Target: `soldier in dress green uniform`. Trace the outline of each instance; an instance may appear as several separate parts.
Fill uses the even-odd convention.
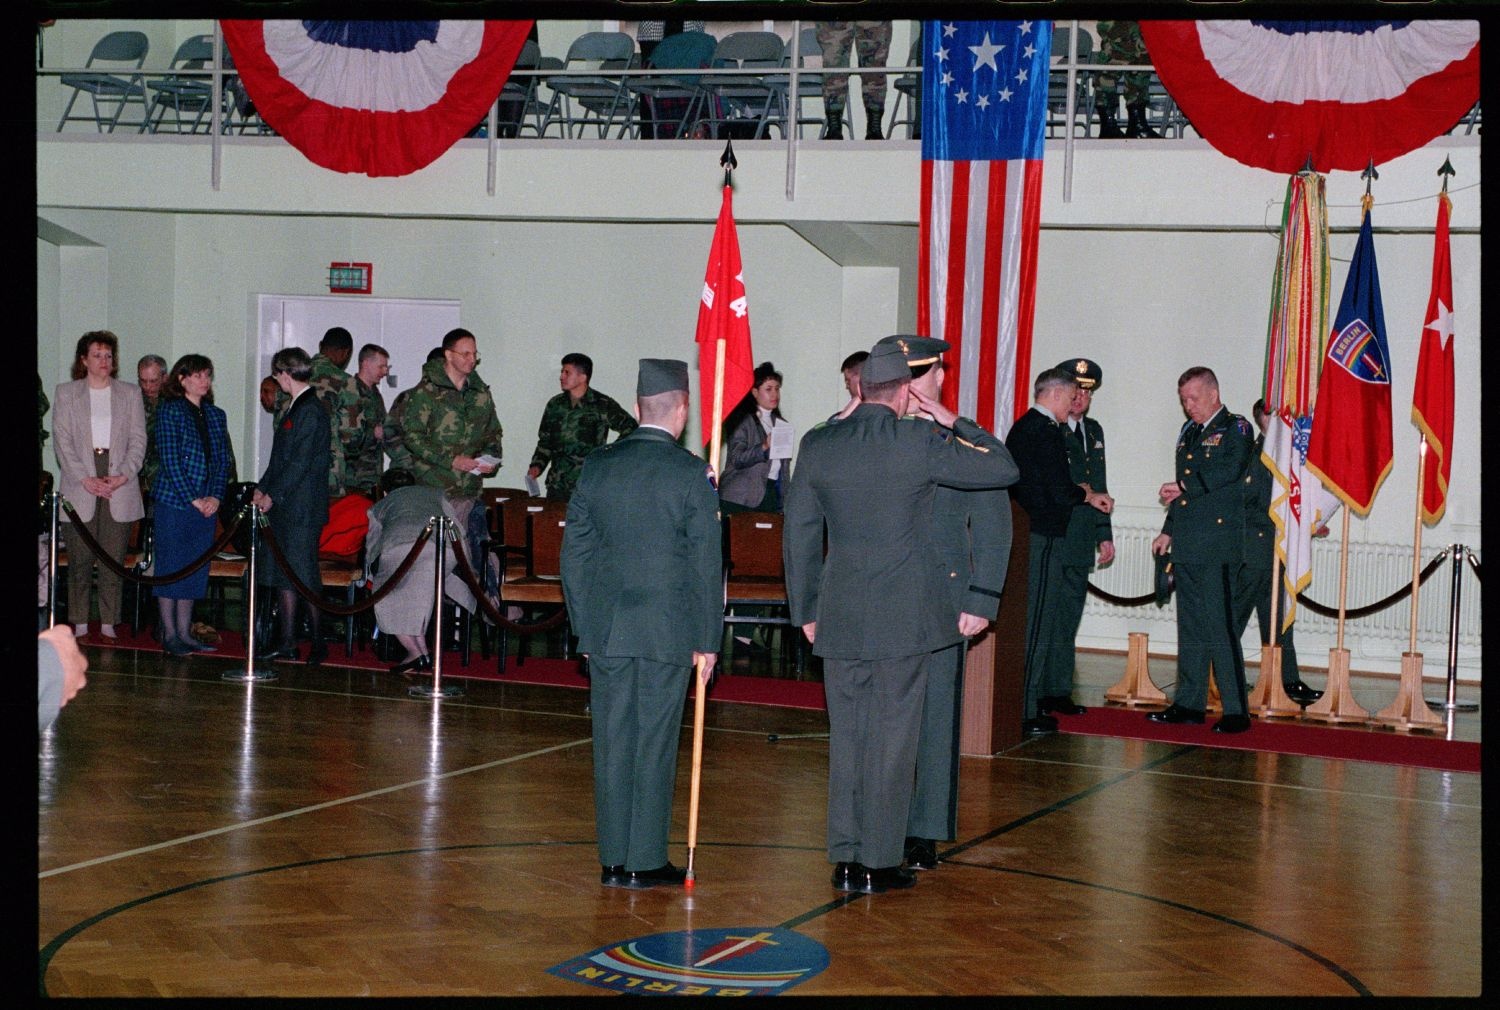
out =
[[[783,552],[790,615],[823,659],[830,731],[827,859],[834,864],[833,887],[866,893],[913,886],[915,875],[901,865],[914,783],[929,654],[961,641],[960,606],[949,584],[931,515],[938,485],[967,489],[1004,487],[1016,478],[1009,457],[980,444],[989,434],[913,388],[900,340],[875,346],[862,368],[862,402],[844,420],[813,429],[803,437],[785,509]],[[912,400],[932,421],[903,417]]]
[[[588,456],[568,507],[561,556],[562,584],[571,626],[589,662],[597,839],[603,886],[637,888],[684,883],[684,871],[668,861],[668,837],[682,714],[693,663],[704,663],[700,691],[713,671],[723,630],[722,548],[718,501],[705,461],[677,445],[689,413],[687,364],[677,360],[641,359],[636,404],[640,427]]]
[[[911,869],[931,869],[937,867],[936,841],[956,838],[960,714],[962,705],[962,679],[967,640],[981,633],[996,616],[1006,576],[1011,543],[1010,499],[1003,488],[965,491],[939,485],[933,499],[934,542],[939,552],[949,592],[959,612],[959,641],[928,654],[926,687],[918,746],[916,777],[904,846],[905,861]],[[896,334],[879,342],[901,345],[912,374],[912,388],[931,401],[940,401],[945,370],[942,355],[951,347],[945,340]],[[1002,441],[986,431],[975,443],[1008,457]],[[932,416],[919,412],[907,415],[931,421]],[[951,428],[941,428],[944,437],[953,437]]]
[[[1146,717],[1155,723],[1204,723],[1210,665],[1224,705],[1224,716],[1214,727],[1215,732],[1234,733],[1250,729],[1241,643],[1233,612],[1233,587],[1243,559],[1244,515],[1244,476],[1254,444],[1249,422],[1223,407],[1215,374],[1199,365],[1184,372],[1178,382],[1179,399],[1189,420],[1182,427],[1176,446],[1176,479],[1161,486],[1159,496],[1168,509],[1162,533],[1151,543],[1155,555],[1171,554],[1176,585],[1178,646],[1177,685],[1171,706]]]
[[[1062,578],[1056,596],[1061,612],[1058,619],[1059,637],[1075,644],[1086,600],[1089,574],[1096,562],[1101,568],[1112,562],[1114,554],[1110,513],[1081,503],[1073,507],[1062,545]],[[1069,412],[1064,436],[1072,481],[1108,496],[1104,435],[1100,423],[1087,415],[1095,392],[1102,380],[1102,368],[1087,358],[1075,358],[1059,364],[1057,368],[1072,373],[1078,384]],[[1071,698],[1076,666],[1066,662],[1049,671],[1054,679],[1040,686],[1039,712],[1072,715],[1084,714],[1085,709]]]
[[[1268,642],[1271,629],[1271,602],[1275,552],[1276,527],[1269,510],[1274,488],[1274,478],[1262,455],[1268,414],[1263,400],[1257,400],[1251,412],[1259,431],[1244,479],[1244,559],[1236,580],[1234,596],[1235,630],[1241,637],[1252,613],[1257,615],[1261,642]],[[1323,694],[1300,680],[1292,626],[1278,632],[1278,643],[1282,649],[1281,675],[1284,688],[1289,698],[1303,707],[1319,699]],[[1285,592],[1277,593],[1276,624],[1279,628],[1285,609]]]
[[[616,401],[591,387],[592,360],[582,353],[569,353],[562,358],[559,380],[562,391],[547,402],[539,427],[537,443],[527,475],[535,481],[546,470],[546,498],[567,502],[577,481],[585,456],[607,442],[611,429],[622,437],[634,429],[637,423]]]
[[[389,354],[383,347],[367,343],[359,350],[357,370],[354,379],[359,401],[358,414],[360,430],[347,449],[346,464],[347,489],[373,498],[381,475],[384,452],[384,425],[387,413],[379,386],[389,372]]]

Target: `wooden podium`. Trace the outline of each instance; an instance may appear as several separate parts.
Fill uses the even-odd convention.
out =
[[[991,756],[1022,742],[1024,671],[1024,654],[1026,634],[1027,577],[1029,558],[1029,519],[1023,509],[1011,501],[1012,545],[1005,585],[996,621],[983,635],[969,644],[965,663],[959,751],[966,756]]]

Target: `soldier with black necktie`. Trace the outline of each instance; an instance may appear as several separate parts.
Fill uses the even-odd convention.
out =
[[[683,884],[686,872],[667,860],[677,750],[687,685],[695,662],[704,662],[702,691],[715,665],[723,627],[723,588],[719,502],[704,461],[677,444],[688,418],[688,373],[685,361],[640,359],[636,406],[639,428],[588,455],[568,504],[560,572],[570,623],[589,662],[597,836],[602,885],[634,889]]]
[[[1066,659],[1076,658],[1076,639],[1086,601],[1089,573],[1097,565],[1104,568],[1114,559],[1111,514],[1081,502],[1073,507],[1064,538],[1058,606],[1063,609],[1058,618],[1058,636],[1072,644]],[[1078,383],[1068,414],[1065,438],[1071,479],[1076,483],[1108,495],[1104,433],[1099,422],[1088,416],[1094,394],[1102,381],[1102,368],[1090,359],[1076,358],[1061,362],[1056,368],[1070,372]],[[1038,707],[1041,714],[1081,715],[1086,711],[1070,697],[1076,671],[1075,661],[1060,662],[1047,671],[1052,681],[1039,685]]]
[[[895,342],[874,347],[862,370],[862,401],[844,420],[813,429],[804,436],[786,502],[783,549],[790,614],[823,659],[830,732],[829,759],[828,858],[835,866],[832,883],[839,890],[872,893],[913,886],[916,875],[901,865],[914,781],[928,654],[960,641],[959,610],[942,574],[932,521],[933,498],[939,484],[967,489],[1005,486],[1016,478],[1009,457],[978,444],[988,433],[913,389],[904,350]],[[912,398],[933,421],[904,417]]]
[[[1069,609],[1064,602],[1066,538],[1071,518],[1077,508],[1087,507],[1104,512],[1112,510],[1114,501],[1105,493],[1074,481],[1070,468],[1065,423],[1079,384],[1071,371],[1055,367],[1041,372],[1034,382],[1034,404],[1012,427],[1005,441],[1021,473],[1013,492],[1017,502],[1025,509],[1030,520],[1026,642],[1024,656],[1023,730],[1032,736],[1057,731],[1057,720],[1041,708],[1044,696],[1051,704],[1071,690],[1076,625],[1069,623]]]
[[[1171,553],[1176,584],[1178,646],[1177,685],[1171,706],[1146,716],[1151,722],[1203,724],[1209,671],[1212,666],[1224,708],[1224,716],[1213,728],[1218,733],[1237,733],[1250,729],[1241,642],[1233,608],[1234,582],[1242,563],[1245,498],[1242,483],[1254,444],[1249,422],[1222,406],[1216,375],[1199,365],[1184,372],[1178,381],[1179,398],[1187,418],[1176,443],[1176,479],[1161,486],[1159,495],[1168,510],[1162,532],[1152,543],[1153,555]]]

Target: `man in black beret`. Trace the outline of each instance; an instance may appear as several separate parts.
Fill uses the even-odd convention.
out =
[[[723,598],[719,503],[704,461],[677,444],[689,415],[687,363],[661,359],[640,360],[636,406],[639,428],[588,455],[568,505],[560,571],[569,618],[581,653],[589,659],[597,833],[602,885],[629,888],[682,884],[685,874],[668,860],[667,851],[681,715],[693,664],[704,662],[702,691],[715,664],[722,634]]]
[[[823,661],[830,731],[827,859],[834,864],[833,887],[870,894],[913,885],[916,875],[901,865],[914,781],[928,655],[959,639],[959,609],[943,577],[932,522],[933,499],[939,484],[960,488],[1003,487],[1016,478],[1009,456],[982,445],[989,434],[913,388],[906,353],[899,340],[876,345],[862,367],[862,401],[844,420],[813,429],[803,437],[785,511],[783,551],[790,613]],[[904,417],[911,402],[934,420]]]

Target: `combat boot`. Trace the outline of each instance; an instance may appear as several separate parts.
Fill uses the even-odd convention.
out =
[[[1141,104],[1127,106],[1128,118],[1127,127],[1124,136],[1128,138],[1139,138],[1160,139],[1161,135],[1149,126],[1146,119],[1146,106]]]
[[[883,113],[883,108],[872,108],[868,103],[865,107],[866,115],[866,127],[865,140],[884,140],[881,125]]]
[[[1110,106],[1098,105],[1095,110],[1100,120],[1099,139],[1121,139],[1127,135],[1119,128],[1114,108]]]

